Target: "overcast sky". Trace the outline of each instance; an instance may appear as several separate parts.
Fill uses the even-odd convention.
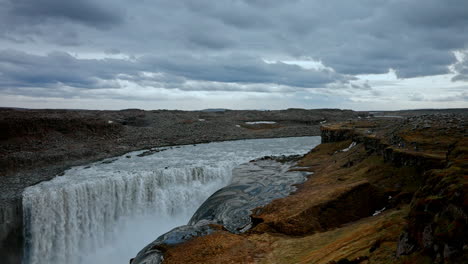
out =
[[[0,106],[39,108],[121,109],[128,108],[155,109],[193,109],[216,108],[246,109],[319,108],[341,108],[361,110],[387,110],[421,108],[443,108],[468,107],[468,0],[284,0],[9,0],[0,0]]]

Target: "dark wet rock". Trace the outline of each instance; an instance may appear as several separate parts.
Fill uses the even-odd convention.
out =
[[[118,159],[107,159],[101,162],[103,164],[108,164],[112,163]]]
[[[142,157],[151,155],[165,150],[167,149],[163,148],[158,148],[156,149],[151,149],[147,151],[145,151],[137,155],[138,157]]]
[[[252,227],[251,212],[252,209],[265,205],[273,200],[287,195],[296,189],[292,185],[303,182],[307,173],[296,171],[288,171],[292,164],[283,164],[273,160],[262,159],[257,161],[242,165],[233,170],[233,180],[229,185],[219,190],[207,199],[194,214],[189,223],[194,225],[200,221],[207,220],[213,223],[221,225],[229,231],[233,233],[241,233],[246,231]]]
[[[367,256],[361,256],[354,259],[350,260],[346,258],[343,258],[337,261],[332,261],[327,264],[358,264],[365,261],[369,259]]]
[[[296,162],[301,159],[304,155],[283,155],[279,156],[266,156],[259,159],[260,160],[273,160],[282,163],[292,162]]]
[[[22,230],[23,215],[22,208],[16,203],[12,202],[0,201],[3,204],[0,208],[0,257],[1,263],[21,263],[21,255],[23,240],[23,228]]]

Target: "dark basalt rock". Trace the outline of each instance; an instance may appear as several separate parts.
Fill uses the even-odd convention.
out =
[[[273,160],[264,159],[245,164],[233,170],[233,180],[231,184],[219,190],[204,202],[190,220],[189,224],[195,224],[201,221],[207,220],[215,224],[221,225],[229,231],[233,233],[241,233],[246,231],[252,227],[252,221],[250,215],[252,209],[265,205],[273,200],[287,195],[296,189],[292,185],[303,182],[307,173],[296,171],[292,172],[288,171],[292,164],[290,163],[283,164]]]
[[[23,228],[22,230],[23,214],[22,209],[19,203],[5,203],[2,200],[3,205],[0,209],[0,263],[21,263],[21,258],[23,239]]]
[[[353,129],[344,129],[332,130],[321,127],[321,131],[322,143],[334,142],[343,141],[352,138],[353,133]]]

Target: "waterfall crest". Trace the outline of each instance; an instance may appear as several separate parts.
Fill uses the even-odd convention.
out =
[[[189,214],[190,208],[195,208],[206,199],[206,194],[223,185],[229,180],[232,168],[228,166],[216,168],[208,168],[164,169],[142,174],[134,173],[105,178],[101,180],[70,185],[58,189],[46,190],[40,187],[36,188],[31,188],[24,192],[23,205],[25,209],[24,215],[28,229],[27,263],[77,263],[75,256],[79,256],[83,252],[91,252],[95,249],[117,238],[112,230],[125,223],[120,223],[133,216],[142,216],[151,212],[157,212],[162,216],[174,217]],[[56,254],[60,252],[67,254]]]

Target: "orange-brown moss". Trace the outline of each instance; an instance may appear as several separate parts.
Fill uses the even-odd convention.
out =
[[[237,235],[224,231],[219,231],[210,235],[197,238],[167,251],[165,258],[164,263],[174,264],[199,263],[211,264],[224,263],[252,263],[257,262],[258,259],[263,257],[267,243],[262,243],[241,235]]]
[[[324,264],[342,259],[354,259],[365,256],[369,258],[369,262],[374,263],[394,263],[395,259],[394,254],[394,250],[399,235],[404,226],[404,219],[408,208],[403,209],[386,212],[378,216],[366,218],[342,227],[325,232],[303,237],[294,237],[278,239],[272,246],[272,250],[270,252],[261,263],[322,263]]]
[[[197,238],[189,242],[171,249],[165,255],[165,263],[282,263],[310,263],[325,264],[335,260],[345,259],[353,259],[365,257],[372,263],[398,263],[394,253],[399,235],[403,228],[405,223],[403,219],[407,212],[407,206],[402,209],[389,211],[378,216],[365,218],[337,229],[302,237],[292,237],[274,233],[253,233],[246,235],[236,235],[222,231],[208,236]]]

